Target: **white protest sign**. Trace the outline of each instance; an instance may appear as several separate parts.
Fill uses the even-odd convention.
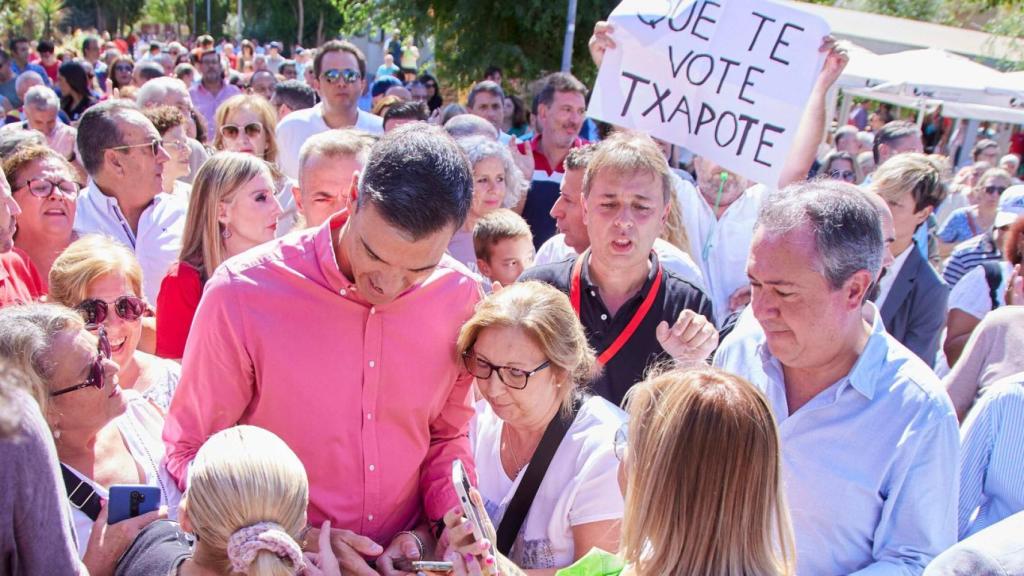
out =
[[[644,132],[684,147],[754,181],[772,185],[777,184],[805,106],[826,54],[819,51],[823,37],[829,33],[828,25],[818,17],[765,0],[624,0],[610,15],[616,47],[605,54],[587,113],[593,118]]]

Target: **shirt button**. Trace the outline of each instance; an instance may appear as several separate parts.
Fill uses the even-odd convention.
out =
[[[340,295],[343,296],[347,295],[346,294],[346,290],[345,289],[341,289],[340,291]]]
[[[370,312],[371,315],[375,314],[375,307],[371,307]]]
[[[374,470],[375,472],[375,465],[371,464],[370,466],[369,464],[369,471],[373,472]]]
[[[372,413],[368,413],[367,415],[367,419],[370,420],[372,420]]]
[[[592,297],[596,297],[596,295],[595,291],[591,290],[590,293],[590,294]]]
[[[601,314],[601,316],[600,316],[603,321],[606,321],[607,319],[607,315],[605,314]]]
[[[371,360],[370,362],[369,360],[369,366],[370,368],[374,368],[375,366],[375,361]]]
[[[371,513],[369,516],[368,514],[368,521],[373,521],[374,517]]]

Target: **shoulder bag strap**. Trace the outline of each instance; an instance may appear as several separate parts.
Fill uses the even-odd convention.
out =
[[[574,400],[572,412],[568,417],[560,413],[549,423],[520,483],[512,498],[497,530],[498,549],[503,555],[508,556],[554,455],[583,402],[586,398],[582,396]]]
[[[65,487],[69,500],[74,507],[87,515],[91,520],[95,521],[101,511],[100,498],[89,484],[82,480],[72,471],[65,465],[61,463],[61,471]]]

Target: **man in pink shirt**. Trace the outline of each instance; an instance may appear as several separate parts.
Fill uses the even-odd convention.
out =
[[[363,557],[376,557],[376,567],[383,575],[401,574],[393,569],[394,558],[417,558],[431,551],[430,524],[458,503],[451,485],[452,460],[459,458],[472,468],[468,431],[472,377],[462,370],[455,351],[456,336],[480,297],[477,281],[444,251],[465,218],[472,196],[472,173],[456,143],[439,129],[418,124],[394,130],[374,147],[359,183],[350,189],[352,211],[340,211],[322,225],[267,243],[223,263],[208,281],[185,347],[181,381],[166,420],[167,467],[184,489],[189,464],[206,437],[235,424],[259,425],[279,435],[303,460],[310,482],[309,522],[317,527],[327,518],[337,530],[332,540],[346,574],[375,574]]]
[[[224,102],[233,96],[241,94],[241,90],[237,87],[226,82],[224,68],[220,56],[216,51],[211,49],[203,52],[199,64],[202,79],[190,89],[190,96],[195,107],[204,117],[207,124],[210,142],[212,141],[216,132],[220,128],[216,125],[215,116],[217,108]]]

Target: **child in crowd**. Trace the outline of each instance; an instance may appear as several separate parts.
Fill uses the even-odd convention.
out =
[[[483,217],[475,224],[473,231],[473,242],[478,268],[481,274],[493,282],[497,282],[504,286],[514,283],[521,273],[532,265],[535,254],[531,230],[525,220],[518,214],[509,209],[498,209]]]

